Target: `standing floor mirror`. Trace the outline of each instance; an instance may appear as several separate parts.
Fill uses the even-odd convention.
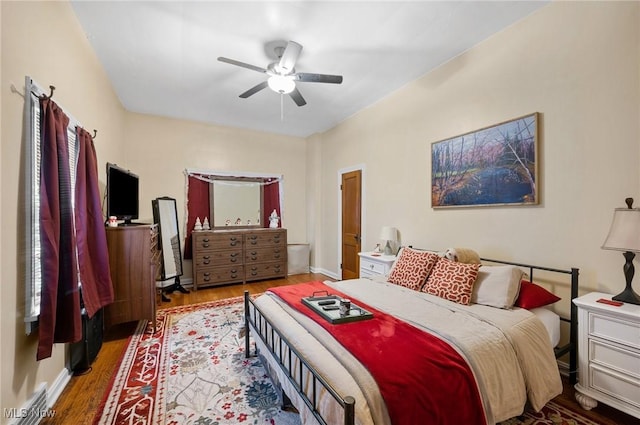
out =
[[[152,200],[152,205],[154,221],[159,227],[159,246],[161,250],[161,278],[163,282],[173,278],[175,282],[171,285],[163,288],[163,292],[171,293],[176,290],[185,293],[189,292],[180,284],[180,276],[183,275],[182,256],[180,245],[179,228],[178,222],[176,200],[169,197],[162,197]],[[163,301],[170,301],[165,297],[163,293]]]

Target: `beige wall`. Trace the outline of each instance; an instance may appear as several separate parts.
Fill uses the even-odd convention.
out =
[[[283,175],[284,198],[283,202],[282,223],[287,229],[289,243],[307,242],[305,189],[306,185],[305,159],[306,149],[305,139],[209,125],[186,121],[129,113],[126,122],[126,166],[140,176],[141,191],[140,202],[140,221],[152,222],[151,200],[162,195],[176,198],[181,235],[184,235],[185,197],[185,169],[190,169],[233,172],[245,172],[269,175]],[[191,261],[184,261],[185,280],[191,277]]]
[[[363,162],[366,168],[365,219],[363,225],[364,249],[374,248],[381,226],[390,225],[399,228],[404,244],[439,250],[454,246],[472,247],[486,257],[501,258],[559,267],[580,267],[582,292],[595,289],[616,293],[624,288],[621,253],[601,250],[615,207],[624,207],[624,197],[633,196],[640,207],[640,179],[638,167],[640,136],[638,119],[640,111],[640,4],[636,2],[556,2],[521,21],[321,135],[322,156],[321,227],[324,233],[319,248],[321,267],[338,274],[338,193],[336,185],[338,170]],[[537,111],[541,113],[540,176],[541,204],[534,207],[505,207],[434,210],[430,205],[430,143]]]
[[[122,158],[123,110],[101,66],[85,38],[69,4],[65,2],[12,2],[2,1],[0,5],[2,23],[1,126],[1,178],[2,207],[0,213],[2,234],[0,247],[2,254],[1,281],[2,306],[0,322],[1,384],[0,409],[20,408],[42,381],[51,386],[64,372],[66,354],[63,345],[56,345],[51,358],[36,363],[37,336],[25,337],[23,320],[24,314],[24,198],[22,192],[24,185],[22,160],[24,153],[23,129],[24,79],[27,74],[44,87],[57,86],[53,99],[90,130],[97,129],[96,147],[98,158],[110,158],[117,160]],[[100,183],[104,186],[104,167],[100,171]],[[9,419],[2,414],[0,422],[5,423]],[[12,84],[21,94],[11,91]]]

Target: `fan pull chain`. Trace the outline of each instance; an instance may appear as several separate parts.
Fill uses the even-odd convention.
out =
[[[280,106],[281,114],[281,122],[285,121],[284,120],[284,95],[285,94],[281,93],[280,100],[281,108]]]

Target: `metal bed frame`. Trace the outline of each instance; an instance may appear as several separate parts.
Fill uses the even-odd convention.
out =
[[[244,291],[244,314],[245,354],[247,358],[251,356],[250,347],[250,334],[251,328],[268,350],[306,405],[320,424],[328,425],[318,409],[318,384],[326,390],[344,410],[344,425],[355,425],[355,399],[350,396],[341,396],[321,375],[292,345],[263,313],[250,297],[249,291]],[[579,268],[573,268],[565,270],[500,260],[481,258],[482,262],[516,266],[528,269],[530,281],[534,281],[534,270],[544,271],[571,275],[570,318],[563,317],[559,319],[570,324],[569,342],[553,349],[557,358],[569,353],[569,380],[572,385],[577,382],[577,308],[572,301],[578,296]],[[304,389],[304,371],[311,372],[311,389],[308,394]],[[283,403],[287,398],[283,389]]]

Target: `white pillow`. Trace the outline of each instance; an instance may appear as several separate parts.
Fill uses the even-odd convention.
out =
[[[521,282],[524,273],[519,267],[507,265],[505,266],[482,266],[479,271],[477,279],[473,287],[471,298],[471,303],[476,303],[499,308],[508,309],[512,308],[518,296]]]

